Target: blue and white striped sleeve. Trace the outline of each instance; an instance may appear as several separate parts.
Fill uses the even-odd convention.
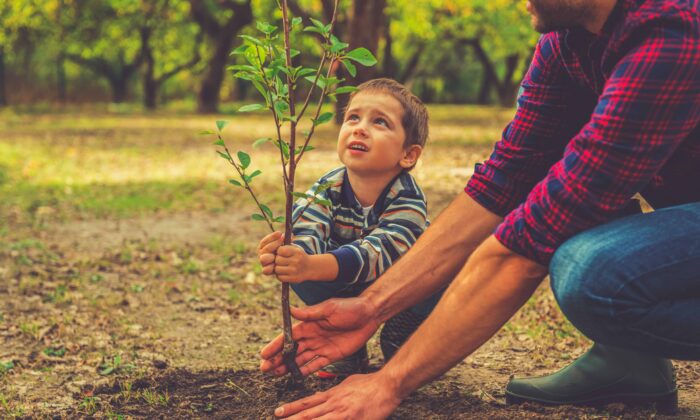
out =
[[[331,209],[317,203],[311,203],[307,209],[308,199],[300,198],[294,204],[292,220],[297,220],[293,227],[293,234],[295,238],[293,244],[299,246],[309,255],[320,254],[326,254],[333,224]],[[314,194],[321,184],[322,179],[314,184],[307,194]],[[328,194],[328,190],[315,194],[320,198],[329,200]],[[301,212],[303,212],[302,217],[298,217]]]
[[[427,206],[425,198],[422,194],[405,190],[398,194],[379,217],[378,226],[363,238],[344,245],[335,250],[330,251],[337,259],[339,266],[338,280],[349,284],[358,283],[368,283],[374,281],[380,276],[408,250],[427,227]]]

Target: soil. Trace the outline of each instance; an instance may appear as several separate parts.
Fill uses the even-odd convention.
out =
[[[5,241],[10,245],[0,250],[0,296],[0,326],[0,374],[0,413],[3,417],[106,418],[201,418],[268,419],[277,405],[332,386],[333,382],[307,378],[304,390],[289,391],[286,379],[271,379],[257,372],[259,348],[278,333],[277,285],[255,271],[253,238],[261,237],[262,229],[240,218],[207,213],[195,213],[123,221],[97,220],[58,224],[41,229],[11,232]],[[539,375],[567,365],[591,344],[570,327],[559,311],[545,283],[533,298],[496,337],[437,381],[417,391],[399,406],[393,419],[518,418],[590,419],[595,418],[663,418],[651,408],[637,408],[616,404],[595,408],[524,406],[505,406],[503,389],[511,375]],[[700,363],[677,362],[681,410],[675,418],[700,418]],[[375,338],[369,343],[373,367],[382,365]]]

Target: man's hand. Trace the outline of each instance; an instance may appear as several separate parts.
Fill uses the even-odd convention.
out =
[[[316,280],[316,274],[313,266],[311,257],[302,249],[293,245],[283,245],[278,248],[276,254],[274,261],[274,271],[280,281],[288,283],[299,283],[308,280]]]
[[[275,259],[278,248],[283,245],[284,235],[282,232],[276,231],[265,236],[260,242],[257,249],[260,264],[262,265],[262,273],[266,275],[273,275],[275,272]]]
[[[381,372],[365,375],[354,375],[349,377],[339,385],[324,392],[320,392],[300,400],[283,405],[275,410],[275,416],[288,418],[292,420],[326,418],[325,415],[331,415],[335,418],[352,419],[385,419],[397,408],[401,400],[397,396],[394,385],[385,379]]]
[[[348,298],[346,299],[331,299],[314,306],[302,309],[291,308],[292,315],[302,322],[295,325],[292,330],[292,335],[298,346],[296,362],[304,376],[314,372],[331,363],[351,355],[363,346],[376,331],[380,325],[375,319],[376,310],[365,298]],[[277,376],[283,375],[288,372],[282,361],[283,335],[280,335],[261,350],[261,370]]]

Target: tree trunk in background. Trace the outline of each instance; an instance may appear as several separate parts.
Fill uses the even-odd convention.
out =
[[[369,49],[376,57],[378,49],[379,40],[385,31],[385,27],[389,23],[385,12],[386,0],[353,0],[352,15],[348,27],[348,50],[363,47]],[[356,86],[375,77],[377,73],[376,67],[368,67],[357,65],[357,76],[352,77],[345,71],[344,67],[339,66],[335,77],[346,79],[346,84]],[[348,102],[348,95],[340,95],[336,104],[336,124],[342,123],[344,110]]]
[[[157,98],[158,84],[154,76],[155,68],[155,63],[150,44],[151,29],[145,26],[140,29],[141,41],[141,52],[145,64],[145,68],[143,76],[143,93],[144,107],[149,110],[155,110],[157,103]]]
[[[499,103],[503,106],[512,106],[515,102],[519,86],[519,83],[512,80],[520,60],[520,55],[516,53],[506,56],[506,71],[502,83],[499,83],[498,88]]]
[[[5,70],[4,51],[4,47],[0,45],[0,107],[7,106],[7,101],[5,87]]]
[[[228,59],[235,36],[247,25],[251,23],[253,19],[251,0],[241,3],[232,0],[220,2],[222,6],[233,11],[233,14],[223,25],[219,23],[215,16],[203,0],[190,0],[191,14],[202,30],[214,42],[214,52],[209,60],[207,68],[200,89],[198,100],[198,112],[203,113],[212,113],[217,112],[219,101],[219,95]]]
[[[117,104],[125,102],[128,96],[128,87],[129,77],[122,74],[115,77],[116,78],[109,79],[110,86],[112,91],[112,102]]]
[[[65,59],[64,54],[60,52],[56,60],[56,70],[57,92],[57,98],[60,103],[65,103],[67,99],[67,86],[65,70]]]

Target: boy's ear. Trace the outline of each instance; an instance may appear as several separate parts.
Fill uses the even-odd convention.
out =
[[[412,145],[404,150],[404,154],[402,158],[399,163],[402,168],[407,169],[414,167],[422,153],[422,147],[419,145]]]

